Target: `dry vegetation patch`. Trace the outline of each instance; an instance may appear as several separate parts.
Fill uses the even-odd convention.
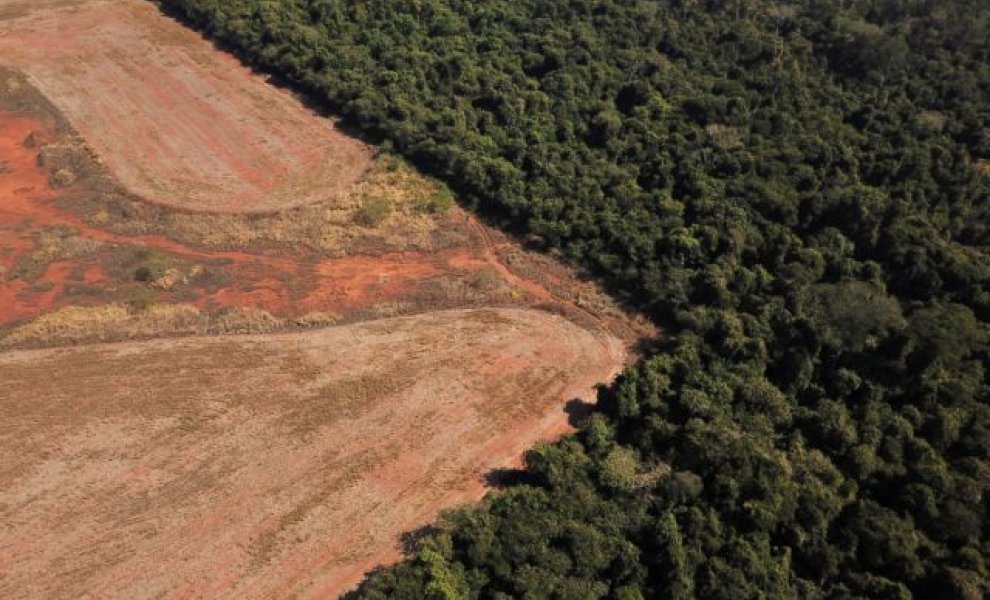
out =
[[[88,202],[74,202],[72,209],[93,224],[129,235],[165,234],[181,242],[210,248],[225,249],[256,247],[267,248],[307,248],[326,256],[334,257],[373,252],[419,251],[426,252],[462,245],[468,240],[463,234],[459,235],[446,210],[437,211],[424,208],[432,198],[446,193],[440,184],[416,172],[401,160],[390,156],[382,156],[374,161],[362,180],[331,201],[286,210],[266,215],[200,214],[174,211],[146,205],[135,205],[122,198],[90,197]],[[367,207],[379,207],[369,212]]]

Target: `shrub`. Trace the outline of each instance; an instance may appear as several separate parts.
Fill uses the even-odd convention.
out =
[[[355,221],[359,224],[368,227],[375,227],[387,220],[392,210],[391,204],[388,199],[380,197],[370,197],[365,199],[355,216]]]
[[[441,187],[436,190],[417,199],[416,206],[417,210],[425,213],[437,215],[447,212],[454,203],[454,197],[452,192],[446,187]]]
[[[154,293],[146,287],[141,286],[132,288],[127,292],[126,299],[126,304],[132,312],[142,312],[148,309],[154,303]]]

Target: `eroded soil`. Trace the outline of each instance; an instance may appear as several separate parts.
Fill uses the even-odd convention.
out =
[[[71,209],[71,203],[88,196],[84,181],[60,190],[51,186],[52,171],[37,160],[47,146],[60,140],[59,132],[39,118],[0,111],[0,297],[0,333],[63,308],[79,306],[127,305],[137,312],[149,304],[185,304],[212,316],[234,309],[253,309],[285,319],[320,313],[335,322],[459,307],[501,304],[544,306],[592,324],[601,323],[627,337],[634,335],[620,311],[600,300],[589,312],[571,301],[582,298],[603,298],[590,283],[582,283],[562,269],[536,264],[539,281],[519,275],[505,264],[507,258],[527,260],[524,252],[499,234],[487,229],[464,211],[454,206],[441,217],[446,234],[465,243],[431,251],[411,251],[348,255],[332,258],[308,248],[221,250],[186,244],[162,235],[127,235],[94,226]],[[48,340],[35,338],[30,345],[44,346]],[[105,336],[91,341],[108,341]],[[85,335],[73,341],[87,341]],[[375,229],[365,235],[375,237]]]

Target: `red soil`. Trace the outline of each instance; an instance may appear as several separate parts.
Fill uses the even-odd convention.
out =
[[[202,308],[257,307],[281,316],[297,315],[315,311],[344,312],[394,300],[405,295],[421,281],[445,274],[465,274],[498,263],[492,257],[475,255],[470,249],[459,249],[428,255],[413,253],[396,253],[379,256],[355,256],[336,259],[318,259],[303,255],[285,256],[235,251],[208,251],[190,247],[161,236],[127,237],[92,227],[75,215],[56,206],[55,201],[60,194],[49,186],[47,172],[37,164],[39,149],[27,147],[23,142],[32,133],[54,139],[55,133],[35,119],[0,113],[0,159],[5,166],[0,175],[0,248],[4,248],[0,263],[8,270],[13,268],[19,257],[34,250],[38,233],[56,227],[72,228],[78,236],[107,244],[108,249],[115,245],[137,245],[165,251],[184,261],[197,263],[224,260],[233,283],[216,291],[198,290],[193,303]],[[54,261],[39,279],[50,284],[50,289],[19,280],[0,281],[0,326],[33,318],[62,306],[79,303],[80,297],[66,294],[67,274],[75,268],[84,268],[84,283],[111,285],[100,270],[98,253],[88,257]]]
[[[33,249],[35,232],[31,224],[37,217],[37,209],[57,196],[48,184],[47,174],[37,166],[37,151],[26,148],[23,143],[30,133],[42,130],[36,119],[0,114],[0,263],[5,271],[13,267],[18,256]],[[21,304],[17,297],[27,287],[27,283],[0,281],[0,322],[31,316]]]
[[[0,279],[0,327],[34,318],[61,307],[76,304],[99,304],[109,301],[102,289],[115,289],[132,282],[111,280],[100,268],[101,257],[129,244],[163,251],[188,264],[216,264],[221,260],[231,283],[216,289],[192,282],[178,298],[175,292],[156,290],[158,302],[184,301],[209,310],[249,307],[266,310],[279,317],[297,316],[312,312],[343,314],[406,298],[424,281],[445,276],[463,278],[487,270],[495,273],[523,294],[519,300],[532,304],[556,304],[567,310],[581,312],[577,307],[559,302],[544,286],[516,275],[499,260],[500,245],[493,241],[490,233],[471,216],[455,208],[456,214],[474,234],[477,242],[474,248],[458,248],[427,254],[410,252],[328,259],[302,253],[278,255],[258,252],[205,250],[181,244],[163,236],[124,236],[90,226],[81,218],[56,206],[56,198],[73,190],[52,190],[45,170],[38,166],[39,147],[27,147],[23,141],[33,133],[36,138],[56,140],[56,133],[37,119],[0,112],[0,160],[5,166],[0,177],[0,265],[10,270],[20,257],[36,250],[38,234],[56,227],[73,229],[78,237],[104,243],[104,248],[86,257],[54,260],[39,278],[43,285],[16,279]],[[102,292],[94,296],[80,295],[69,275],[82,270],[82,282]]]

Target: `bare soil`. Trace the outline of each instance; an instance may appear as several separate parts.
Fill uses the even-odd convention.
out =
[[[338,130],[332,121],[314,113],[287,92],[270,85],[193,32],[158,14],[154,3],[138,0],[121,0],[50,2],[31,7],[17,0],[0,0],[0,62],[19,70],[61,110],[126,188],[149,201],[187,209],[224,212],[271,211],[320,201],[340,194],[361,179],[371,160],[371,148]]]
[[[593,385],[609,379],[623,362],[622,344],[615,337],[593,333],[547,312],[522,309],[477,309],[382,320],[298,334],[185,339],[0,353],[0,410],[5,417],[0,439],[0,567],[0,598],[106,598],[329,598],[357,583],[367,569],[400,556],[399,536],[432,521],[440,510],[475,500],[485,493],[483,478],[488,471],[515,465],[522,450],[569,429],[563,403],[571,398],[593,399]]]

